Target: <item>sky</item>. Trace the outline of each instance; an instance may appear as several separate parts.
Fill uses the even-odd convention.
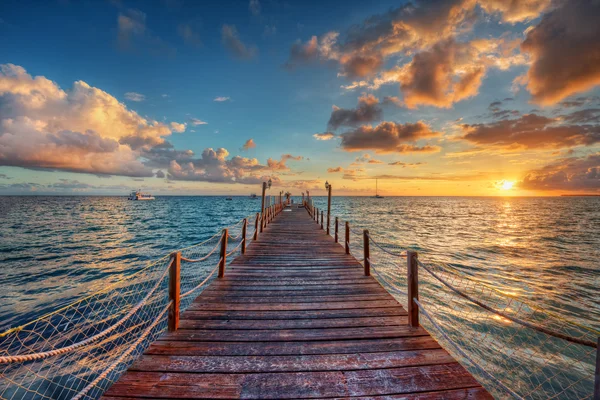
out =
[[[253,0],[228,2],[103,0],[0,1],[0,195],[125,195],[138,188],[156,195],[247,195],[260,192],[261,182],[271,179],[273,192],[325,194],[325,181],[331,183],[335,195],[374,195],[376,181],[381,195],[541,196],[571,194],[600,194],[600,23],[599,0],[518,0],[344,1]]]

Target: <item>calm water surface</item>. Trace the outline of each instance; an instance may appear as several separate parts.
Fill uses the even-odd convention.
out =
[[[422,258],[450,262],[475,278],[548,307],[595,328],[600,328],[600,297],[597,292],[600,281],[600,197],[520,198],[400,197],[375,200],[362,197],[333,197],[332,213],[350,221],[356,229],[367,227],[376,239],[421,252]],[[223,197],[159,197],[155,201],[132,202],[123,197],[0,197],[0,331],[55,309],[141,268],[146,262],[179,248],[197,243],[211,236],[221,228],[259,210],[261,201],[239,196],[225,202]],[[315,204],[321,208],[326,207],[326,199],[316,197]]]

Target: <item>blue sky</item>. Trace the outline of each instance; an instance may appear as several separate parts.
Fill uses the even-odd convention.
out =
[[[539,55],[559,51],[533,36],[534,46],[522,46],[536,28],[543,39],[544,19],[556,18],[564,4],[542,0],[529,0],[513,7],[490,0],[437,0],[433,2],[289,2],[277,1],[199,2],[183,1],[122,1],[93,1],[3,2],[0,6],[0,64],[5,65],[0,81],[0,119],[26,119],[37,131],[26,137],[40,139],[39,150],[24,147],[16,123],[6,124],[1,132],[0,153],[0,194],[120,194],[138,186],[161,194],[194,194],[247,193],[257,187],[261,178],[274,177],[278,185],[291,190],[320,189],[326,179],[347,194],[369,194],[377,176],[385,194],[534,194],[598,190],[598,184],[571,180],[549,187],[543,169],[549,165],[562,174],[564,160],[576,157],[584,169],[573,171],[576,179],[595,167],[597,119],[568,126],[580,139],[567,141],[564,135],[547,146],[526,138],[552,129],[573,112],[594,110],[598,79],[595,72],[564,83],[568,90],[540,87],[544,77],[535,75],[535,65],[548,61]],[[81,121],[69,121],[77,110],[95,103],[93,90],[85,93],[85,105],[74,93],[74,83],[80,81],[105,93],[123,106],[117,117],[86,126],[85,113],[113,115],[99,106],[80,113]],[[501,122],[519,120],[532,112],[549,120],[536,122],[536,130],[511,143],[484,135],[493,129],[512,129]],[[151,126],[174,129],[172,123],[186,125],[170,132],[111,132],[110,120],[132,112]],[[148,163],[148,153],[166,144],[174,151],[192,150],[193,155]],[[39,75],[67,94],[67,103],[55,89],[46,95],[43,112],[35,105]],[[313,135],[332,131],[333,105],[341,109],[333,140],[317,140]],[[110,139],[114,158],[89,146],[97,138]],[[576,1],[575,15],[594,15],[598,7],[587,1]],[[208,149],[228,149],[211,161],[197,158]],[[373,96],[375,104],[364,103],[370,115],[356,117],[366,96]],[[422,132],[414,137],[402,136],[419,122]],[[126,138],[148,139],[145,147],[134,147]],[[564,101],[585,97],[579,107],[565,107]],[[69,157],[76,152],[79,163],[56,159],[56,153]],[[244,157],[244,167],[232,165],[234,155]],[[71,143],[76,132],[87,148]],[[114,166],[126,157],[133,167]],[[587,44],[579,35],[571,40],[576,44]],[[256,147],[241,148],[251,138]],[[1,78],[12,84],[2,90]],[[387,73],[395,76],[378,85]],[[431,71],[418,77],[414,71]],[[28,87],[26,95],[16,87]],[[473,73],[473,82],[463,79]],[[48,98],[56,94],[56,105]],[[519,85],[519,77],[529,80]]]

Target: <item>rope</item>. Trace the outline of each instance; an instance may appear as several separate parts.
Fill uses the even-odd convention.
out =
[[[420,310],[445,339],[460,355],[470,363],[477,368],[489,379],[493,381],[501,387],[508,393],[517,399],[524,399],[505,385],[488,372],[465,353],[446,333],[429,314],[425,309],[421,303],[415,298],[412,299],[418,306]]]
[[[160,313],[155,320],[129,348],[129,349],[122,354],[103,372],[97,377],[81,391],[75,396],[74,396],[72,400],[79,400],[91,390],[95,386],[103,379],[123,361],[151,332],[154,327],[161,321],[161,317],[168,311],[172,304],[171,300],[166,306]]]
[[[228,257],[232,254],[236,252],[239,247],[241,246],[244,241],[242,240],[231,252],[226,254],[227,258]]]
[[[556,332],[538,325],[520,319],[500,311],[496,310],[491,307],[464,293],[454,287],[436,274],[424,264],[417,259],[418,265],[424,269],[436,279],[457,294],[479,306],[495,314],[521,325],[535,330],[548,335],[574,343],[594,348],[598,347],[596,342],[576,338]]]
[[[380,245],[371,237],[370,232],[367,236],[375,246],[382,250],[384,252],[392,256],[397,257],[407,257],[406,252],[400,254],[391,252]]]
[[[205,260],[209,258],[215,251],[219,246],[222,240],[222,236],[221,239],[220,239],[209,253],[203,257],[199,259],[189,259],[182,256],[181,259],[183,261],[193,263],[200,262]]]
[[[150,297],[157,289],[169,270],[168,266],[158,280],[155,285],[143,299],[139,302],[122,318],[110,327],[95,335],[84,340],[62,348],[44,352],[12,356],[4,356],[0,357],[0,364],[38,360],[66,353],[89,344],[105,336],[120,326],[126,321],[145,304]]]
[[[200,283],[195,287],[184,293],[180,295],[180,299],[182,299],[186,297],[196,290],[203,286],[212,276],[215,272],[216,271],[218,270],[219,264],[217,264],[217,265],[207,277]]]

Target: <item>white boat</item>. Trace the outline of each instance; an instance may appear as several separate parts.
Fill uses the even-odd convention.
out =
[[[371,197],[374,198],[381,199],[385,197],[378,195],[377,190],[378,192],[377,187],[377,178],[376,181],[376,192],[375,196]]]
[[[137,200],[135,201],[144,200],[155,200],[155,197],[150,194],[144,193],[143,193],[139,190],[135,191],[134,191],[129,195],[128,200]]]

